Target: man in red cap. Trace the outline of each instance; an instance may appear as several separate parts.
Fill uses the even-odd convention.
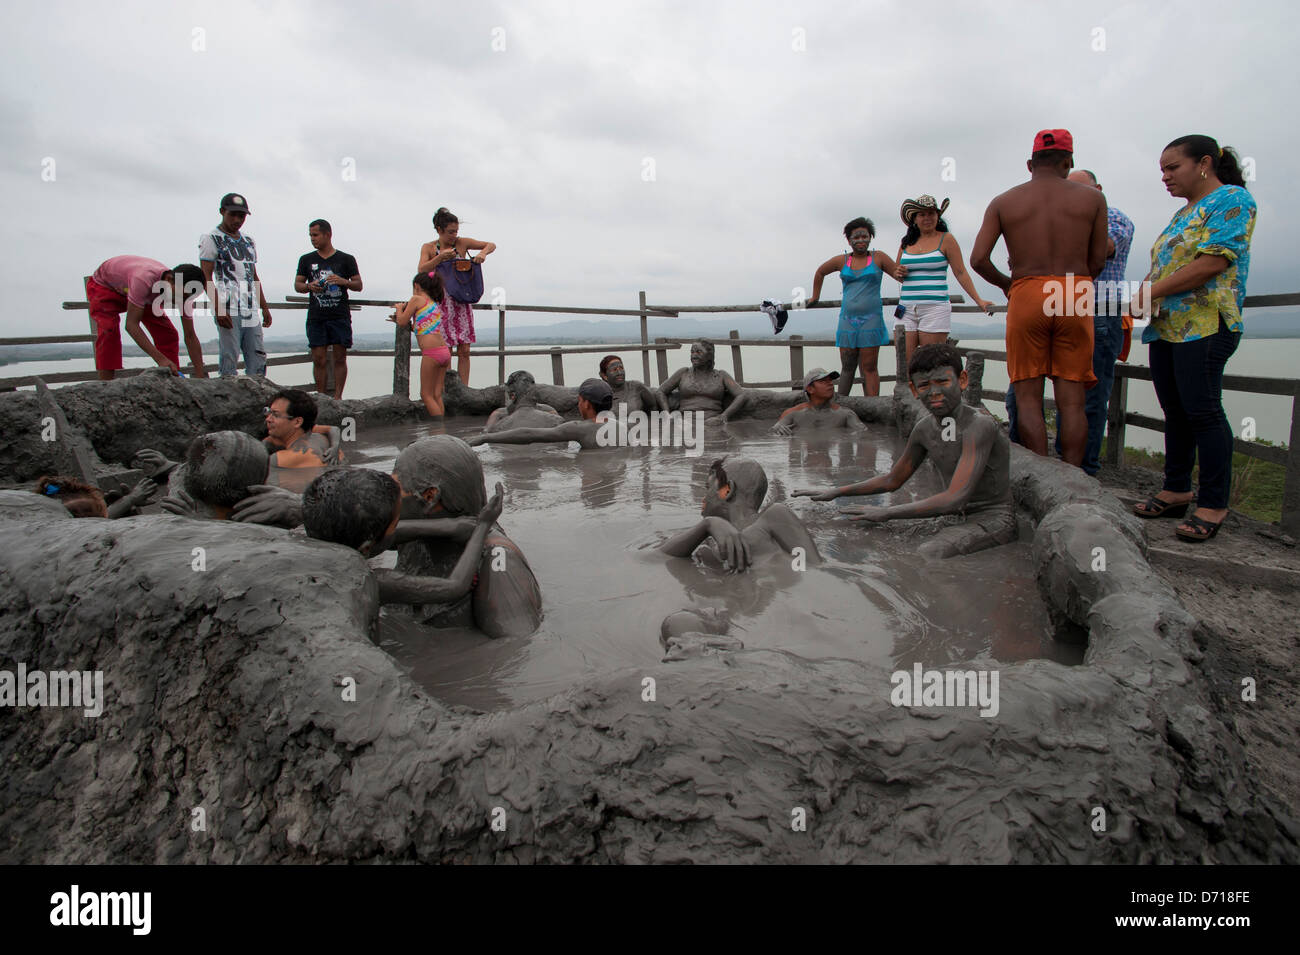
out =
[[[1007,293],[1007,364],[1016,399],[1021,444],[1038,454],[1047,455],[1046,429],[1042,417],[1044,380],[1053,379],[1063,460],[1078,467],[1082,462],[1087,441],[1086,390],[1097,383],[1093,370],[1093,280],[1105,267],[1108,237],[1107,205],[1101,191],[1067,180],[1073,165],[1073,141],[1067,129],[1051,129],[1038,132],[1027,167],[1032,179],[996,197],[988,207],[969,259],[976,273]],[[1005,238],[1013,275],[1005,276],[991,262],[992,251],[1000,236]]]

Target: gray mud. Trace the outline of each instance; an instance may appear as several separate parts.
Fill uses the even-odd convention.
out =
[[[1300,862],[1297,823],[1247,773],[1229,697],[1211,693],[1199,626],[1145,562],[1143,533],[1096,483],[1061,464],[1014,451],[1011,470],[1017,501],[1037,525],[1030,554],[1037,586],[1056,626],[1087,643],[1083,664],[974,662],[1000,672],[1000,712],[986,719],[973,708],[895,707],[889,702],[891,664],[882,659],[810,659],[780,650],[747,648],[585,674],[554,695],[484,715],[432,699],[374,641],[379,614],[373,578],[359,554],[274,529],[162,516],[71,520],[38,503],[25,519],[0,505],[0,668],[103,670],[107,701],[98,719],[71,708],[0,708],[0,862],[646,861],[1147,862]],[[70,424],[84,430],[102,461],[120,463],[136,450],[248,422],[231,409],[265,404],[266,387],[249,381],[173,383],[143,377],[58,391]],[[0,461],[10,482],[39,466],[40,448],[8,426],[31,411],[20,393],[0,397]],[[166,389],[167,407],[211,406],[211,414],[155,416],[137,443],[89,420],[113,411],[124,429]],[[410,402],[347,402],[366,426],[418,420]],[[605,476],[581,471],[578,457],[569,492],[595,511],[610,495]],[[685,606],[680,600],[661,608],[646,630],[656,655],[660,620]],[[650,498],[679,509],[682,477]],[[903,430],[920,409],[909,401],[896,407]],[[1107,572],[1091,569],[1097,546],[1108,554]],[[500,395],[479,402],[470,413],[486,416]],[[877,399],[859,412],[867,420],[889,401]],[[806,832],[790,824],[797,809],[807,811]],[[203,547],[207,570],[194,570],[194,547]],[[325,423],[345,408],[323,400]],[[201,807],[207,828],[191,826]]]

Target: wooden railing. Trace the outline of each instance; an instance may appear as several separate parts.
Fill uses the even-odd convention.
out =
[[[555,385],[564,385],[563,355],[611,351],[642,352],[643,381],[651,383],[650,353],[654,351],[659,385],[669,376],[667,353],[702,339],[658,337],[651,341],[648,334],[649,317],[677,317],[683,314],[758,313],[759,304],[719,305],[650,305],[641,290],[637,309],[528,305],[476,304],[475,310],[498,312],[498,340],[495,347],[471,348],[471,356],[497,356],[498,383],[504,383],[507,357],[549,355]],[[506,348],[506,311],[577,315],[638,316],[641,343]],[[1282,447],[1234,438],[1236,452],[1283,466],[1286,473],[1281,525],[1289,533],[1300,536],[1300,380],[1254,376],[1223,375],[1224,390],[1292,397],[1289,445]],[[734,329],[725,339],[704,339],[715,346],[730,347],[735,380],[743,386],[770,388],[800,387],[804,371],[804,348],[835,346],[832,339],[809,339],[793,334],[781,339],[742,339]],[[1106,461],[1121,467],[1126,430],[1130,426],[1164,432],[1164,421],[1127,410],[1129,381],[1152,379],[1149,367],[1117,363],[1108,414]],[[746,381],[741,349],[754,347],[788,347],[791,378],[785,381]],[[348,352],[355,357],[394,357],[394,394],[409,395],[411,332],[397,328],[393,350],[361,350]],[[971,370],[972,388],[978,398],[1005,401],[1005,393],[982,388],[983,361],[1006,361],[1005,351],[958,348],[959,352],[978,357]],[[1247,296],[1245,308],[1300,306],[1300,292]],[[0,345],[94,342],[93,334],[0,339]],[[94,380],[95,371],[42,374],[42,379],[50,383]],[[0,378],[0,392],[35,383],[35,376]],[[308,304],[304,296],[287,296],[287,301],[269,305],[275,309],[304,310]],[[880,377],[882,382],[905,382],[903,349],[896,349],[896,375]],[[288,356],[268,359],[268,366],[310,363],[310,356]],[[352,299],[352,307],[392,308],[392,300]],[[962,304],[961,296],[953,296],[954,313],[977,313],[979,307]],[[62,303],[67,310],[88,308],[86,301]],[[839,301],[820,301],[812,308],[839,308]],[[117,373],[123,376],[140,373],[141,369],[124,369]],[[883,306],[894,306],[896,299],[883,299]],[[903,326],[895,326],[896,341]]]

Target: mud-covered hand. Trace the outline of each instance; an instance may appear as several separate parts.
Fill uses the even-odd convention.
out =
[[[131,462],[132,466],[138,468],[151,478],[155,478],[159,475],[176,467],[177,463],[170,460],[156,450],[146,448],[139,450]]]
[[[751,564],[751,554],[747,543],[744,539],[741,531],[727,520],[718,518],[708,518],[709,532],[717,545],[720,554],[734,571],[743,571]]]
[[[497,482],[493,496],[479,513],[478,523],[494,524],[502,513],[504,492],[502,483]]]
[[[810,488],[803,488],[792,491],[792,497],[807,497],[814,501],[830,501],[834,500],[839,496],[839,492],[837,488],[824,491]]]
[[[266,485],[250,485],[249,496],[236,503],[231,510],[230,519],[235,521],[285,527],[293,527],[302,523],[302,501],[299,495],[282,488]]]
[[[194,518],[198,516],[195,500],[186,492],[179,488],[174,490],[159,502],[161,509],[169,513],[179,516]]]

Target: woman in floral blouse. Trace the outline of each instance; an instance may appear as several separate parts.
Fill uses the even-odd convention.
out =
[[[1130,302],[1131,315],[1151,318],[1142,340],[1150,345],[1150,366],[1155,389],[1166,418],[1166,453],[1164,489],[1133,509],[1140,517],[1185,517],[1175,531],[1180,538],[1201,542],[1215,536],[1228,511],[1233,435],[1221,403],[1221,384],[1225,363],[1237,348],[1243,328],[1242,314],[1249,264],[1249,248],[1256,217],[1256,203],[1246,190],[1235,153],[1204,135],[1190,135],[1172,141],[1160,155],[1161,176],[1170,194],[1185,200],[1153,247],[1149,291]],[[1192,493],[1191,472],[1198,458],[1200,469],[1198,493]],[[1194,500],[1194,513],[1185,516]]]

